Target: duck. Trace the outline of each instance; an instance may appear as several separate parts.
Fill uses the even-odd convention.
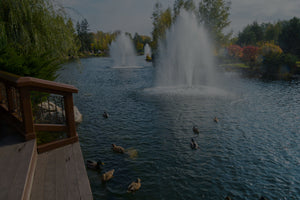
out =
[[[192,138],[191,139],[191,148],[194,149],[198,149],[199,147],[196,141]]]
[[[109,116],[107,112],[105,110],[102,116],[105,118],[108,118]]]
[[[226,196],[225,200],[232,200],[230,196]]]
[[[198,134],[200,132],[197,126],[193,126],[193,132]]]
[[[214,120],[214,122],[218,123],[219,121],[217,117],[215,117]]]
[[[112,148],[114,152],[121,153],[123,154],[125,152],[124,148],[120,146],[116,146],[115,144],[112,144]]]
[[[139,178],[137,178],[137,180],[132,182],[128,187],[128,188],[127,192],[130,193],[130,192],[134,192],[140,189],[141,185],[141,179]]]
[[[86,162],[87,168],[92,169],[101,169],[101,166],[105,165],[104,164],[103,162],[99,161],[87,160]]]
[[[106,172],[102,174],[101,178],[102,182],[106,182],[110,180],[112,177],[113,179],[113,175],[115,170],[113,169],[111,170]]]

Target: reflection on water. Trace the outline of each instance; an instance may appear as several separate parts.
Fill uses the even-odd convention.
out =
[[[148,88],[144,89],[145,92],[150,94],[153,95],[159,95],[164,96],[168,95],[181,96],[187,97],[192,96],[197,97],[201,96],[206,97],[211,97],[215,96],[216,97],[218,96],[223,97],[233,95],[226,91],[216,87],[206,86],[195,86],[191,87],[183,86],[178,86],[174,87],[158,87]]]
[[[218,199],[223,199],[228,195],[235,199],[257,199],[262,195],[272,199],[300,199],[300,150],[299,146],[300,128],[300,85],[296,82],[263,82],[259,80],[239,79],[235,74],[226,74],[230,81],[225,81],[221,88],[202,87],[198,88],[153,88],[154,70],[151,64],[145,62],[143,57],[138,57],[138,65],[143,68],[117,69],[111,67],[113,61],[109,58],[90,58],[81,60],[82,67],[78,67],[76,63],[66,64],[58,80],[67,83],[72,84],[79,88],[79,94],[74,96],[75,103],[83,115],[83,122],[77,128],[85,159],[103,160],[105,171],[115,168],[114,178],[106,184],[102,186],[99,173],[87,170],[95,199]],[[127,186],[138,177],[142,180],[141,190],[132,195],[126,193]],[[111,151],[111,143],[123,146],[129,152],[126,154],[117,154]],[[191,151],[190,142],[192,136],[199,145],[200,149]],[[195,135],[192,130],[193,125],[198,125],[200,133]],[[105,119],[101,116],[105,109],[109,114],[109,118]],[[219,119],[219,124],[212,121],[216,115]]]

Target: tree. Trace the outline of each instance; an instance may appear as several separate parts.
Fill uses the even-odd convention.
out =
[[[231,34],[224,35],[222,31],[230,24],[229,15],[230,6],[230,2],[226,2],[226,0],[201,0],[199,4],[199,11],[198,15],[200,23],[204,24],[214,36],[216,40],[217,44],[221,44],[228,40]]]
[[[251,24],[252,25],[247,25],[245,29],[244,27],[244,30],[238,34],[238,39],[237,44],[242,45],[240,46],[255,45],[259,42],[264,40],[264,31],[261,25],[259,25],[256,21]]]
[[[91,49],[95,51],[93,52],[101,52],[102,55],[108,55],[109,47],[111,43],[120,33],[117,31],[110,33],[106,33],[102,31],[98,31],[95,33],[91,33]]]
[[[278,44],[278,39],[282,29],[281,24],[281,22],[278,22],[274,24],[269,23],[265,25],[264,36],[264,40],[267,41],[273,41]]]
[[[0,42],[0,69],[18,74],[24,76],[32,76],[51,80],[55,79],[58,64],[62,62],[70,55],[77,55],[78,45],[75,36],[75,31],[71,20],[64,14],[63,9],[55,9],[51,0],[0,0],[0,33],[1,37]]]
[[[171,26],[172,22],[172,15],[171,10],[172,9],[168,8],[164,11],[162,10],[162,6],[160,3],[156,3],[154,9],[154,11],[152,15],[153,24],[152,39],[153,39],[152,44],[152,50],[155,52],[158,46],[158,41],[164,39],[165,37],[166,30]]]
[[[196,8],[195,4],[194,4],[193,0],[176,0],[174,3],[174,7],[173,9],[174,13],[173,20],[174,22],[175,18],[179,15],[181,9],[184,8],[185,10],[194,12]]]
[[[285,53],[290,53],[295,55],[298,56],[299,59],[300,57],[300,19],[295,17],[290,20],[282,23],[282,31],[280,35],[279,36],[279,44]]]
[[[92,42],[92,36],[93,35],[89,34],[89,28],[88,21],[85,19],[83,19],[80,24],[78,21],[76,27],[78,38],[79,39],[81,44],[80,51],[83,52],[90,51],[91,49],[91,45],[90,45]]]
[[[144,47],[147,43],[149,44],[151,43],[151,39],[149,36],[141,35],[140,35],[137,33],[136,32],[133,38],[133,41],[135,46],[136,52],[141,55],[144,54]]]

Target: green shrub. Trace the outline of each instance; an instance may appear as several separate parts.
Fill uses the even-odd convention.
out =
[[[44,53],[44,54],[40,56],[26,55],[22,55],[18,54],[15,49],[8,46],[0,50],[0,70],[6,71],[15,74],[22,76],[28,76],[49,80],[55,80],[56,78],[56,72],[59,68],[59,62],[54,59],[55,58],[50,59],[47,53]]]
[[[270,53],[264,56],[263,61],[263,67],[262,72],[263,70],[263,76],[267,78],[279,78],[283,77],[283,74],[286,78],[287,74],[289,76],[293,73],[296,66],[297,57],[293,55],[289,54],[277,53],[272,52],[274,53]]]

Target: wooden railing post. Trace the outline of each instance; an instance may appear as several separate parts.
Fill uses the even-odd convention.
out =
[[[25,131],[25,139],[28,140],[33,139],[36,137],[34,129],[33,120],[32,108],[31,103],[30,91],[26,88],[20,88],[20,102],[22,110],[22,115],[23,123]]]
[[[66,122],[68,129],[68,137],[75,137],[77,136],[76,131],[76,129],[74,117],[74,109],[72,93],[65,95],[64,98],[65,112],[66,118]]]
[[[6,72],[0,71],[0,94],[0,105],[0,111],[6,115],[10,123],[14,124],[20,133],[24,134],[25,139],[28,140],[36,138],[36,131],[45,132],[67,132],[67,138],[61,139],[44,144],[38,145],[38,151],[43,152],[69,144],[74,143],[78,141],[78,137],[75,124],[74,115],[73,93],[78,93],[78,89],[73,86],[61,83],[57,83],[50,81],[29,77],[22,77],[12,74]],[[31,96],[31,91],[59,95],[64,97],[64,104],[65,124],[52,124],[34,123],[34,119],[32,107]]]

